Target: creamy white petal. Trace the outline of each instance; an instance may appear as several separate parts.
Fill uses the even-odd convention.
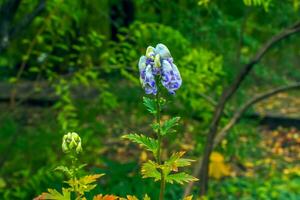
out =
[[[138,66],[141,73],[146,67],[146,56],[141,56],[139,60]]]
[[[163,59],[171,58],[171,54],[168,48],[163,44],[159,43],[159,45],[158,43],[155,49],[155,53],[161,55],[159,56]]]

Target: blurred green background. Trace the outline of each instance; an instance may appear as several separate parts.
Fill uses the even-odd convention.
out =
[[[139,163],[148,156],[139,148],[120,139],[122,134],[139,130],[149,134],[152,128],[148,125],[152,120],[141,103],[144,90],[140,87],[137,63],[140,56],[144,54],[147,46],[162,43],[168,46],[181,73],[183,84],[174,97],[170,98],[171,103],[164,114],[166,118],[175,113],[183,118],[175,138],[166,143],[171,147],[165,154],[175,150],[187,150],[187,156],[196,159],[202,154],[209,125],[215,105],[223,89],[231,82],[243,65],[248,62],[263,44],[274,35],[300,19],[299,0],[162,0],[90,0],[86,1],[66,0],[0,0],[0,200],[31,199],[49,188],[59,188],[63,177],[52,169],[66,161],[61,150],[61,136],[69,131],[76,131],[82,138],[84,152],[79,160],[87,164],[86,173],[105,172],[106,176],[101,180],[94,192],[119,195],[134,194],[140,197],[147,193],[154,198],[158,192],[158,184],[141,178]],[[210,199],[269,200],[300,200],[300,92],[295,90],[277,95],[253,106],[214,151],[222,160],[214,163],[208,195]],[[237,108],[254,95],[276,87],[286,85],[300,81],[300,35],[295,35],[275,45],[249,75],[226,108],[226,116],[222,118],[221,125],[226,124]],[[181,198],[185,186],[167,185],[167,200],[177,200]],[[197,193],[197,184],[193,190]],[[193,171],[193,166],[186,170]]]

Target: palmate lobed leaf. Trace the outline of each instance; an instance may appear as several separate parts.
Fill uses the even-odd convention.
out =
[[[127,135],[122,136],[122,138],[129,139],[131,141],[141,145],[141,146],[145,147],[146,150],[151,151],[155,156],[158,148],[158,141],[152,138],[144,136],[144,135],[133,134],[129,134]]]
[[[46,193],[44,193],[38,197],[33,200],[69,200],[71,199],[71,195],[70,191],[64,188],[63,188],[61,193],[54,189],[48,189],[48,192]]]
[[[180,184],[189,183],[187,182],[197,181],[198,179],[184,172],[179,172],[181,173],[170,174],[166,176],[166,182],[173,184],[174,182]]]
[[[155,100],[147,97],[143,97],[143,103],[146,107],[148,111],[152,114],[156,114],[157,112],[156,108],[156,104]]]
[[[54,170],[63,172],[66,176],[71,177],[72,174],[70,169],[68,167],[64,166],[59,166],[54,169]]]
[[[105,175],[103,174],[96,174],[92,175],[89,175],[82,177],[81,178],[77,180],[73,179],[71,179],[68,181],[65,182],[67,183],[71,186],[73,186],[75,184],[87,185],[95,182],[96,180],[97,182],[97,179]]]
[[[167,161],[166,160],[164,165],[167,166],[168,166],[170,171],[178,171],[179,166],[180,167],[183,167],[191,165],[191,162],[193,162],[196,160],[181,158],[185,153],[186,152],[182,151],[180,152],[173,153],[171,157],[170,157]]]
[[[76,191],[77,192],[82,195],[86,192],[93,190],[97,185],[92,183],[98,181],[96,180],[104,175],[105,174],[95,174],[93,175],[89,175],[82,177],[79,179],[69,179],[71,180],[65,182],[70,185],[71,188],[77,188]]]
[[[161,135],[167,135],[165,134],[171,133],[171,129],[177,125],[178,125],[178,123],[180,119],[180,117],[174,117],[166,121],[162,124],[161,131]]]
[[[105,175],[103,174],[94,174],[92,175],[88,175],[83,177],[79,179],[79,181],[81,184],[85,184],[85,185],[93,183],[98,179],[103,176]]]
[[[157,181],[161,180],[161,173],[158,171],[159,165],[153,161],[149,160],[149,161],[143,164],[142,167],[141,171],[143,178],[154,178],[155,181]]]
[[[184,152],[177,152],[172,155],[171,158],[162,165],[150,160],[147,162],[143,164],[141,172],[144,179],[145,178],[154,178],[154,181],[158,181],[161,180],[161,174],[160,170],[162,170],[166,177],[166,181],[172,184],[173,183],[177,183],[181,184],[193,181],[197,181],[198,179],[184,172],[177,173],[171,174],[170,175],[171,171],[178,171],[178,167],[181,167],[189,165],[194,160],[179,158],[183,156]]]

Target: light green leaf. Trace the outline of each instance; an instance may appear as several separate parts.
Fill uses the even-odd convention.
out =
[[[145,135],[132,134],[128,134],[121,137],[123,138],[131,140],[131,141],[141,145],[142,146],[146,148],[146,150],[151,151],[155,156],[158,148],[158,141],[152,138],[144,136]]]
[[[69,179],[71,180],[65,182],[70,185],[71,188],[76,188],[76,192],[83,195],[86,192],[88,192],[96,187],[97,185],[92,183],[97,182],[97,179],[105,175],[103,174],[92,174],[94,175],[89,175],[82,177],[79,179]]]
[[[92,175],[88,175],[83,177],[79,179],[79,182],[84,185],[90,184],[96,182],[97,180],[98,179],[103,176],[105,175],[103,174],[94,174]]]
[[[155,181],[157,181],[161,180],[161,173],[157,170],[159,166],[158,164],[150,160],[148,162],[144,163],[142,167],[141,172],[143,176],[143,178],[154,178]]]
[[[166,160],[164,165],[169,167],[169,170],[174,171],[178,171],[178,167],[183,167],[188,166],[192,163],[190,162],[194,162],[194,160],[190,159],[181,158],[184,154],[185,152],[182,151],[180,152],[173,153],[171,157],[167,160],[167,162]]]
[[[197,181],[198,179],[184,172],[180,172],[180,173],[171,174],[167,175],[166,180],[166,182],[173,184],[174,183],[182,184],[194,181]]]
[[[174,117],[164,122],[161,128],[161,135],[165,135],[169,133],[170,133],[170,131],[174,126],[178,125],[178,123],[180,119],[180,117]]]
[[[48,193],[44,193],[42,194],[42,198],[48,200],[70,200],[71,198],[70,191],[66,190],[68,189],[63,188],[61,193],[54,189],[48,189]]]
[[[143,102],[145,106],[146,106],[148,111],[152,114],[156,114],[157,113],[156,104],[155,100],[147,97],[143,97]]]
[[[0,189],[5,188],[7,184],[6,184],[5,180],[1,177],[0,178]]]
[[[64,173],[66,176],[71,177],[71,173],[72,174],[70,169],[68,167],[64,166],[59,166],[54,169],[55,170],[60,171]]]
[[[263,7],[266,12],[268,11],[270,6],[272,2],[272,0],[243,0],[244,4],[247,6],[259,6]]]
[[[82,164],[78,166],[77,169],[78,170],[79,170],[85,167],[86,166],[88,165],[86,164]]]

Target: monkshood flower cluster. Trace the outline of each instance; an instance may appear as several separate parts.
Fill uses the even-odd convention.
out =
[[[145,90],[146,94],[152,94],[156,95],[158,90],[158,85],[160,81],[163,86],[167,89],[170,94],[175,94],[175,91],[182,85],[182,80],[178,69],[176,65],[174,64],[173,59],[168,48],[163,44],[158,44],[155,48],[151,46],[148,47],[146,51],[146,55],[140,57],[139,64],[138,63],[140,74],[140,80],[142,85]]]

